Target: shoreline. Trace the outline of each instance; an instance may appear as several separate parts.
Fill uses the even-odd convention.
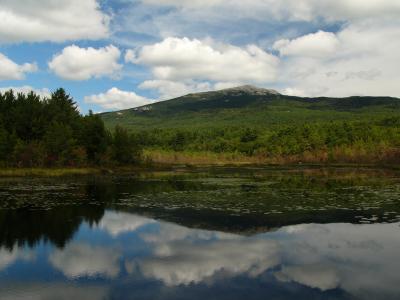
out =
[[[188,164],[162,164],[159,163],[147,166],[140,166],[106,167],[58,168],[0,168],[0,178],[25,177],[44,177],[52,178],[63,177],[121,175],[126,174],[160,172],[174,172],[179,173],[187,171],[191,171],[204,169],[227,168],[251,168],[275,171],[296,171],[331,170],[338,170],[377,171],[382,170],[395,172],[400,170],[400,165],[374,164],[351,164],[347,163],[317,164],[308,163],[306,164],[268,164],[246,163],[209,164],[198,164],[194,165]]]
[[[0,178],[21,177],[56,177],[77,176],[97,175],[101,174],[101,169],[93,168],[86,168],[81,168],[0,168]]]

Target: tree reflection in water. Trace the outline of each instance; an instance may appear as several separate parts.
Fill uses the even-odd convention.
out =
[[[188,227],[239,233],[249,235],[259,232],[267,232],[284,226],[308,223],[351,223],[358,224],[365,223],[396,222],[400,220],[400,183],[396,176],[379,176],[367,173],[322,174],[277,171],[264,173],[259,170],[223,170],[211,174],[197,173],[147,177],[143,178],[130,176],[118,177],[104,177],[84,179],[58,179],[6,180],[0,181],[0,246],[11,249],[15,246],[28,245],[32,247],[39,241],[49,242],[62,249],[72,238],[83,221],[90,225],[97,224],[102,220],[106,208],[136,214],[176,223]]]

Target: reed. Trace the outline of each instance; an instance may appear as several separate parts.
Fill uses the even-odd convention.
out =
[[[396,166],[400,166],[400,149],[384,147],[374,147],[374,149],[366,149],[355,146],[352,147],[346,146],[336,147],[330,150],[323,150],[307,151],[301,154],[293,155],[275,155],[257,154],[250,156],[238,153],[191,152],[187,151],[176,152],[165,150],[146,150],[144,154],[146,160],[154,164],[169,165],[286,165],[309,164],[323,165],[340,164],[365,165],[375,165],[382,166],[387,165]]]
[[[94,168],[36,168],[5,168],[0,170],[0,177],[52,177],[75,176],[81,176],[86,175],[101,174],[102,170]]]

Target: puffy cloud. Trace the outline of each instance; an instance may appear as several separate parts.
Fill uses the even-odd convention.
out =
[[[208,82],[196,82],[192,81],[186,82],[181,82],[165,80],[147,80],[140,84],[138,88],[145,89],[153,89],[157,90],[160,95],[160,100],[166,100],[184,95],[195,92],[201,92],[208,91],[212,89],[212,85]]]
[[[216,90],[220,90],[232,88],[240,86],[245,84],[241,82],[219,82],[214,84],[214,89]]]
[[[120,256],[120,254],[114,249],[99,247],[83,244],[76,244],[72,243],[62,250],[57,250],[50,255],[49,259],[53,267],[60,270],[63,274],[69,278],[73,278],[85,276],[91,277],[102,276],[113,278],[117,276],[120,270],[118,261]]]
[[[119,49],[112,45],[97,49],[91,47],[87,48],[81,48],[75,45],[64,48],[62,52],[55,55],[49,63],[50,70],[63,79],[72,80],[87,80],[93,77],[97,78],[102,76],[115,77],[122,67],[118,62],[121,54]]]
[[[318,32],[299,37],[293,40],[289,40],[285,39],[275,42],[273,48],[279,51],[281,55],[290,56],[299,56],[324,57],[335,52],[339,45],[339,42],[335,34],[330,32],[318,31]]]
[[[46,97],[50,97],[51,95],[51,93],[49,89],[47,88],[37,89],[31,86],[25,85],[27,86],[20,86],[16,87],[12,86],[6,87],[2,87],[0,88],[0,92],[4,93],[5,92],[11,90],[15,91],[13,92],[16,93],[20,93],[27,94],[33,91],[36,94],[44,98]]]
[[[182,81],[156,80],[147,80],[140,84],[138,88],[153,90],[157,90],[160,96],[158,100],[167,100],[192,93],[196,93],[205,92],[212,90],[218,90],[230,88],[239,86],[245,84],[242,82],[219,82],[213,83],[205,81],[201,82],[197,82],[192,80]]]
[[[343,27],[335,36],[331,35],[327,40],[331,40],[331,46],[326,47],[326,51],[319,51],[317,45],[314,50],[322,55],[310,56],[307,52],[299,49],[306,49],[305,45],[311,46],[309,35],[284,43],[278,42],[275,46],[280,48],[282,54],[295,55],[282,60],[281,71],[278,81],[285,84],[289,91],[302,91],[302,95],[313,96],[340,96],[359,95],[382,96],[400,96],[400,89],[398,85],[400,78],[398,71],[400,67],[400,55],[398,50],[400,46],[400,22],[396,20],[381,20],[375,19],[354,22]]]
[[[104,229],[108,232],[115,237],[123,233],[128,232],[132,232],[145,225],[154,223],[155,221],[150,219],[139,216],[121,212],[107,212],[98,225],[98,227]]]
[[[128,50],[125,56],[125,61],[146,66],[151,68],[154,78],[145,81],[138,87],[142,89],[153,89],[158,91],[161,100],[169,99],[191,93],[208,91],[248,83],[262,84],[273,82],[276,77],[279,59],[254,45],[249,45],[243,48],[226,44],[219,44],[211,40],[202,40],[183,38],[175,38],[171,37],[155,44],[142,47],[136,51]]]
[[[96,95],[87,96],[83,99],[87,103],[91,103],[96,104],[106,109],[124,109],[136,107],[145,105],[155,102],[147,98],[140,96],[133,92],[123,91],[114,87],[110,89],[105,93],[101,93]]]
[[[8,43],[13,42],[36,42],[49,41],[62,42],[67,40],[90,39],[98,39],[107,37],[110,34],[108,28],[110,17],[102,12],[97,0],[61,0],[57,1],[49,0],[41,0],[39,6],[38,1],[32,0],[17,1],[13,0],[2,0],[0,3],[0,18],[2,22],[0,29],[0,42]]]
[[[276,69],[279,59],[254,45],[249,45],[244,48],[226,44],[218,44],[212,41],[203,41],[195,39],[181,38],[168,38],[156,44],[144,46],[135,54],[129,51],[125,58],[130,62],[149,66],[152,70],[153,74],[157,80],[175,81],[196,80],[203,81],[201,80],[215,81],[219,82],[224,81],[256,82],[261,83],[274,81],[276,76]]]
[[[34,72],[37,71],[37,67],[36,63],[27,63],[20,65],[19,65],[10,59],[6,56],[0,53],[0,80],[20,80],[25,78],[25,74],[30,72]]]

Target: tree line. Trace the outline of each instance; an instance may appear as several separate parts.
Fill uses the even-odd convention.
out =
[[[312,161],[334,161],[369,162],[367,160],[400,162],[400,117],[385,117],[375,120],[314,122],[306,124],[299,124],[291,125],[287,124],[271,127],[241,127],[237,126],[213,128],[165,129],[155,129],[137,132],[136,136],[142,147],[157,150],[168,150],[174,152],[193,152],[236,153],[248,156],[255,156],[267,158],[310,157]]]
[[[101,118],[91,112],[84,116],[80,114],[76,102],[61,88],[52,93],[50,97],[43,98],[33,92],[26,94],[20,93],[16,94],[11,90],[0,94],[0,165],[4,167],[35,167],[72,166],[76,167],[98,165],[133,164],[140,162],[142,150],[134,136],[125,129],[118,126],[111,132],[107,130]]]

